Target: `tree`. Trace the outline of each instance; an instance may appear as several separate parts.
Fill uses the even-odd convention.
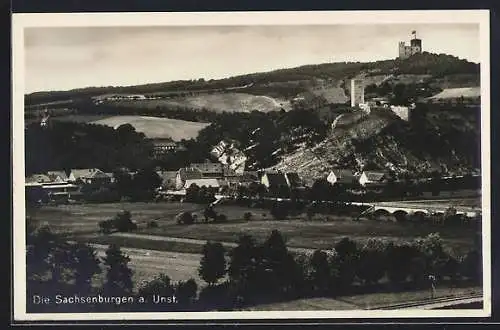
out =
[[[114,228],[120,232],[126,232],[131,231],[137,229],[137,225],[132,221],[130,212],[126,210],[124,210],[120,212],[111,220]]]
[[[481,283],[482,279],[482,259],[481,254],[479,249],[473,249],[467,253],[462,259],[460,266],[461,274],[466,277],[473,280],[477,283]]]
[[[340,288],[346,288],[351,285],[355,278],[357,268],[359,260],[359,252],[356,243],[349,238],[345,237],[338,242],[334,245],[334,249],[336,253],[335,257],[333,259],[334,266],[338,275],[338,279]]]
[[[107,270],[105,282],[103,286],[103,290],[107,295],[114,296],[121,296],[130,294],[133,288],[132,275],[132,271],[128,266],[130,258],[122,252],[119,246],[111,244],[106,251],[106,255],[103,260]]]
[[[283,203],[275,202],[271,208],[270,213],[275,219],[279,220],[283,220],[287,218],[288,214],[288,209]]]
[[[291,254],[289,253],[285,243],[285,240],[278,230],[273,230],[267,240],[262,244],[261,249],[260,279],[265,288],[271,292],[276,290],[281,291],[288,291],[292,282],[290,276],[295,270],[296,264]]]
[[[159,295],[165,297],[170,297],[174,295],[175,290],[168,275],[161,273],[153,279],[142,284],[138,289],[138,296],[151,299],[152,295]]]
[[[88,245],[83,243],[77,243],[71,246],[71,251],[70,253],[73,257],[72,261],[74,268],[75,287],[81,295],[92,292],[92,280],[95,274],[101,274],[100,261],[96,255],[96,251]]]
[[[209,220],[210,219],[215,220],[217,216],[217,214],[213,208],[214,207],[210,205],[206,207],[203,214],[205,219],[205,222],[208,222]]]
[[[239,237],[237,246],[231,250],[230,255],[230,260],[228,269],[228,273],[231,280],[237,282],[241,280],[245,281],[253,281],[255,273],[256,249],[256,245],[255,241],[252,236],[248,235],[243,235]]]
[[[79,291],[86,294],[92,290],[91,283],[93,275],[100,272],[99,261],[95,256],[95,252],[93,248],[85,244],[80,243],[74,244],[70,244],[66,242],[58,235],[52,233],[49,227],[45,226],[38,228],[28,225],[26,255],[27,291],[41,294],[46,290],[50,290],[57,286],[60,293]]]
[[[387,246],[386,251],[388,263],[387,274],[390,281],[394,284],[398,284],[405,281],[410,274],[411,265],[412,259],[419,255],[418,254],[414,247],[408,244],[401,245],[397,245],[391,242]]]
[[[132,180],[133,189],[133,194],[136,199],[151,199],[156,193],[156,189],[160,187],[162,183],[162,181],[158,174],[152,169],[142,169],[135,174]]]
[[[200,262],[199,273],[200,277],[211,286],[215,285],[219,279],[220,279],[226,275],[226,269],[225,250],[221,243],[215,242],[217,243],[207,242],[203,248],[203,254],[202,258]]]
[[[327,255],[324,251],[316,250],[311,257],[311,261],[312,273],[311,275],[313,283],[316,289],[323,292],[329,288],[331,276],[330,270],[330,266]]]
[[[178,224],[185,225],[189,225],[194,223],[194,218],[191,212],[183,212],[179,214],[175,217],[177,225]]]
[[[331,194],[332,190],[332,186],[330,182],[325,179],[318,179],[316,180],[315,180],[311,188],[311,199],[316,201],[320,201],[329,200],[332,198]]]
[[[376,283],[384,276],[387,266],[385,251],[385,246],[384,242],[378,239],[369,239],[361,249],[360,252],[356,275],[360,279],[366,284]]]
[[[178,282],[175,288],[175,292],[179,302],[183,306],[188,306],[192,304],[195,300],[197,296],[198,287],[196,282],[193,278],[186,281],[182,281]]]
[[[193,183],[186,189],[186,196],[185,198],[187,202],[191,202],[195,203],[199,202],[200,188],[199,186]]]

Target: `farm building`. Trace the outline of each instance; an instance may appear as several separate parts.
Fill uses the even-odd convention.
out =
[[[335,169],[331,171],[327,177],[327,181],[331,183],[332,185],[339,184],[349,185],[358,184],[360,183],[359,178],[360,180],[360,175],[353,172],[352,170],[348,169]]]
[[[277,172],[265,172],[261,177],[261,183],[269,189],[270,188],[276,188],[284,186],[288,187],[288,183],[285,174]]]
[[[219,163],[206,162],[204,163],[194,163],[190,164],[190,168],[198,170],[202,175],[203,178],[220,178],[224,177],[224,168],[223,164]]]
[[[185,149],[182,145],[177,142],[176,142],[169,138],[156,138],[154,139],[150,139],[150,140],[153,145],[153,153],[155,158],[159,158],[167,154],[181,150]]]
[[[161,187],[164,189],[172,189],[176,187],[176,183],[177,171],[156,171],[156,172],[161,179],[162,183]]]
[[[186,180],[201,179],[202,179],[202,174],[200,170],[193,168],[182,168],[177,171],[175,181],[175,188],[178,189],[182,189],[185,185]]]
[[[51,181],[56,182],[66,182],[68,181],[68,177],[65,171],[63,170],[58,170],[54,171],[48,171],[47,174]]]
[[[359,177],[359,183],[363,186],[372,185],[376,185],[385,184],[387,181],[387,175],[383,172],[367,171],[363,171]]]
[[[303,187],[304,185],[304,184],[298,173],[293,172],[291,173],[286,173],[285,176],[286,181],[288,186],[292,188],[296,188]]]
[[[221,184],[219,180],[211,178],[207,178],[209,179],[189,179],[185,181],[184,189],[186,189],[190,187],[190,186],[194,184],[200,187],[220,188]]]
[[[101,185],[110,184],[112,181],[112,176],[109,175],[98,169],[94,168],[88,169],[72,169],[69,176],[68,181],[72,183],[81,183],[93,185]]]
[[[52,182],[51,178],[48,175],[44,174],[33,174],[25,178],[26,183],[47,183]]]

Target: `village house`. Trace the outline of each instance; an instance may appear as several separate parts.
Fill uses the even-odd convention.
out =
[[[363,171],[359,177],[359,183],[364,187],[370,187],[381,186],[386,184],[388,179],[386,173],[382,172],[370,171]]]
[[[66,182],[68,181],[68,177],[65,171],[63,170],[55,170],[53,171],[48,171],[47,174],[49,178],[50,178],[52,182]]]
[[[260,182],[269,189],[277,189],[283,187],[288,187],[288,183],[285,174],[278,172],[266,172],[262,174]]]
[[[190,168],[198,170],[202,175],[203,178],[223,178],[225,173],[224,169],[224,165],[220,163],[206,162],[202,163],[194,163],[190,164]]]
[[[304,184],[298,173],[292,172],[288,172],[290,173],[285,173],[285,177],[287,184],[290,188],[300,188],[304,187]]]
[[[177,142],[176,142],[169,138],[156,138],[150,140],[153,146],[153,154],[155,158],[160,158],[165,155],[181,150],[185,149],[182,145]]]
[[[159,171],[161,170],[157,171],[156,172],[161,179],[162,181],[161,188],[167,190],[176,188],[176,183],[177,171]]]
[[[79,183],[91,185],[106,185],[112,183],[112,176],[109,175],[98,169],[94,168],[88,169],[72,169],[69,176],[68,181],[72,183]]]
[[[179,169],[176,173],[175,184],[175,188],[178,190],[183,189],[185,185],[186,180],[201,179],[202,179],[202,175],[201,171],[195,168],[191,168],[190,167],[186,168],[183,168]]]
[[[349,169],[333,169],[329,174],[327,177],[327,181],[331,183],[333,185],[339,184],[344,185],[356,185],[360,184],[360,175],[356,173]]]
[[[199,187],[215,188],[219,189],[221,187],[221,183],[220,180],[212,178],[204,178],[200,179],[189,179],[185,181],[184,189],[188,189],[190,186],[194,184]]]
[[[28,183],[47,183],[52,182],[52,180],[48,175],[44,174],[33,174],[25,178],[25,182]]]

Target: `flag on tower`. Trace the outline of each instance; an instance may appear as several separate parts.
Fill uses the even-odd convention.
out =
[[[411,34],[415,36],[416,36],[416,32],[414,29]]]

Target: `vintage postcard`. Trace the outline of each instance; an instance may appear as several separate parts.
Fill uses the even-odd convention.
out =
[[[15,320],[43,321],[106,320],[175,320],[485,317],[491,314],[490,233],[489,12],[485,10],[464,11],[418,11],[20,14],[13,14],[13,232]]]

